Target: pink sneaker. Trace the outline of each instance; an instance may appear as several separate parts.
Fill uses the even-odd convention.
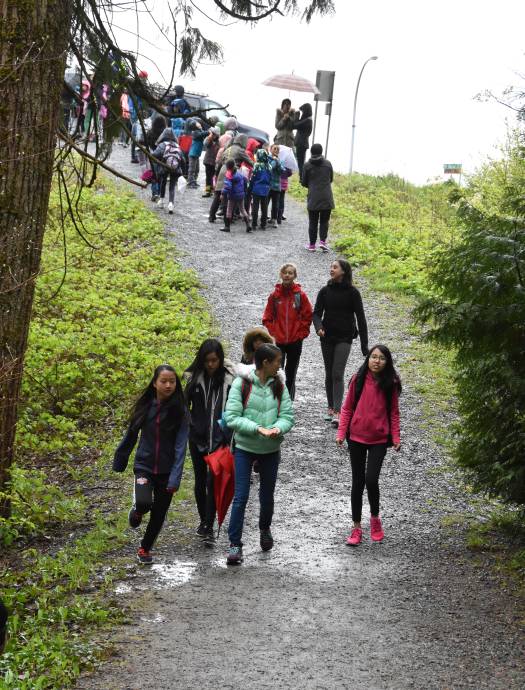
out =
[[[371,540],[377,542],[382,541],[384,537],[384,533],[381,521],[379,517],[375,517],[371,516],[370,521]]]
[[[315,252],[316,250],[316,244],[306,244],[305,247],[308,251]]]
[[[350,535],[346,538],[346,544],[350,546],[356,546],[360,544],[362,540],[362,529],[357,527],[352,530]]]

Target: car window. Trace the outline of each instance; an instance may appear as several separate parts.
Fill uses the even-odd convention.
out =
[[[188,103],[188,104],[192,111],[200,109],[200,101],[198,97],[190,96],[185,95],[185,98]]]
[[[209,111],[208,116],[214,116],[218,117],[219,121],[223,122],[227,118],[231,116],[227,109],[218,103],[209,99],[204,99],[204,107],[207,109],[213,108],[214,109]]]

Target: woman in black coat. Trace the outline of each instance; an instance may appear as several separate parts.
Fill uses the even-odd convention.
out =
[[[306,152],[310,147],[309,138],[312,132],[313,125],[312,116],[312,106],[308,103],[304,103],[300,108],[301,116],[293,125],[293,127],[296,131],[294,142],[296,151],[296,157],[299,169],[299,175],[301,179],[302,177],[305,160]]]
[[[331,212],[335,205],[332,191],[333,169],[331,163],[322,156],[323,150],[321,144],[314,144],[311,148],[311,157],[304,167],[301,179],[301,184],[308,189],[307,200],[307,207],[309,218],[309,244],[305,247],[310,251],[315,251],[318,232],[320,241],[319,245],[322,251],[328,251],[327,238]]]
[[[352,342],[359,334],[363,356],[368,355],[368,339],[367,324],[360,293],[352,284],[352,270],[349,262],[343,259],[337,259],[330,265],[330,280],[318,293],[313,314],[313,321],[315,330],[320,339],[325,369],[325,384],[328,407],[326,421],[330,421],[337,429],[344,390],[344,373]]]

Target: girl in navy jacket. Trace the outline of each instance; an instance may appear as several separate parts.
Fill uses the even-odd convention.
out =
[[[188,436],[189,420],[181,383],[173,367],[164,363],[156,368],[152,379],[135,404],[128,430],[114,454],[113,471],[122,472],[126,469],[130,455],[140,436],[134,462],[134,503],[129,512],[129,523],[132,528],[138,528],[145,513],[150,512],[150,518],[137,555],[141,563],[153,563],[151,548],[161,529],[173,496],[180,486]]]

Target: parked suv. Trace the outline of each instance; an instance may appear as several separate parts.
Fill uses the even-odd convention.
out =
[[[222,124],[228,117],[232,117],[232,114],[220,104],[206,96],[195,94],[185,92],[184,97],[188,103],[192,110],[208,110],[207,116],[216,116]],[[269,143],[269,136],[267,132],[251,126],[238,122],[238,132],[265,143]]]

